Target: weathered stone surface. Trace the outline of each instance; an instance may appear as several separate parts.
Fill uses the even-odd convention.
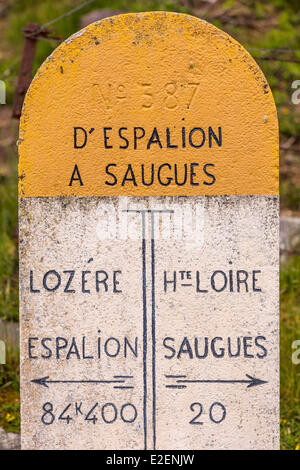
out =
[[[292,252],[295,248],[299,248],[300,242],[300,217],[280,217],[280,242],[281,258],[284,260],[288,254]]]
[[[151,234],[147,234],[146,254],[148,341],[145,369],[147,380],[146,389],[143,377],[143,265],[140,214],[132,214],[129,219],[133,239],[121,239],[123,224],[120,217],[124,208],[119,208],[119,199],[78,198],[24,199],[20,206],[22,239],[20,243],[22,320],[23,328],[22,351],[23,363],[22,400],[26,415],[23,425],[23,448],[88,448],[117,449],[137,448],[153,448],[153,415],[155,411],[156,449],[247,448],[266,449],[278,446],[278,401],[274,392],[278,387],[278,276],[278,198],[260,197],[223,197],[128,199],[129,210],[142,207],[174,210],[173,219],[181,210],[198,212],[197,219],[192,219],[196,232],[186,225],[187,234],[181,239],[179,230],[160,227],[155,244],[155,339],[152,331],[151,270]],[[49,376],[48,380],[110,380],[119,375],[132,377],[120,386],[134,386],[133,390],[116,389],[110,384],[48,384],[48,388],[29,381]],[[182,375],[189,379],[242,381],[241,383],[191,384],[185,389],[166,388],[177,384],[172,375]],[[51,269],[60,274],[62,281],[54,295],[43,287],[43,278]],[[118,406],[118,419],[109,425],[103,421],[102,411],[107,402]],[[42,421],[43,407],[48,401],[53,405],[54,422],[45,426]],[[107,291],[100,285],[100,292],[96,292],[95,273],[103,269],[108,274]],[[201,411],[193,403],[203,404],[203,434],[189,422]],[[128,410],[128,419],[137,416],[133,423],[121,422],[119,408],[126,403],[133,404]],[[97,425],[83,419],[96,402]],[[58,418],[68,404],[72,423],[68,425]],[[76,273],[68,294],[64,292],[68,277],[64,272],[72,270]],[[248,388],[247,374],[268,383]],[[57,274],[47,276],[46,284],[50,290],[57,285]],[[199,354],[205,354],[204,342],[208,341],[207,358],[196,358],[195,338],[198,342]],[[212,288],[211,275],[216,271],[214,289],[222,289],[224,278],[220,271],[226,273],[226,288],[219,292]],[[209,418],[209,408],[217,402],[212,412],[213,419],[219,420],[225,412],[227,418],[218,425]],[[83,415],[77,416],[74,407],[78,399],[82,404]],[[242,281],[248,272],[247,286],[242,282],[238,293],[237,270]],[[180,271],[189,271],[192,279],[180,278]],[[136,351],[136,356],[129,348],[125,351],[125,337]],[[29,292],[29,271],[32,271],[32,288],[38,292]],[[31,360],[28,356],[28,337],[37,338],[31,341]],[[97,352],[97,339],[101,337],[101,358]],[[147,415],[147,436],[143,430],[143,417]],[[106,406],[109,412],[106,419],[114,419],[112,407]],[[61,347],[58,360],[55,342],[57,337]],[[82,271],[87,271],[85,286],[83,294]],[[108,224],[110,236],[116,233],[118,237],[105,239]],[[155,340],[155,372],[153,372],[153,345]],[[200,277],[198,288],[209,292],[197,292],[197,272]],[[118,273],[114,294],[113,272]],[[230,286],[230,270],[232,270],[232,293]],[[147,400],[145,409],[142,401],[146,394]],[[51,420],[51,415],[46,413],[44,420]],[[33,393],[35,397],[35,406],[31,406]],[[177,277],[174,293],[174,270]],[[85,353],[81,344],[85,337]],[[253,286],[253,271],[257,280]],[[83,359],[84,354],[94,358]],[[155,383],[155,406],[153,393]]]
[[[20,436],[19,434],[11,433],[6,433],[1,427],[0,429],[0,450],[20,450],[21,445],[20,442]]]

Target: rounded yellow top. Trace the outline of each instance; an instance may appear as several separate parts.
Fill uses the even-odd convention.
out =
[[[278,126],[276,110],[270,88],[260,68],[243,47],[228,35],[207,22],[184,14],[153,12],[115,16],[92,24],[75,34],[58,47],[39,69],[26,96],[21,119],[19,145],[20,160],[19,171],[21,197],[64,196],[109,196],[132,195],[148,196],[179,195],[273,195],[278,193]]]

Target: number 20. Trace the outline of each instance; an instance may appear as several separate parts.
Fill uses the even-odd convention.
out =
[[[209,411],[209,417],[211,422],[218,424],[225,420],[226,414],[226,409],[223,404],[222,404],[218,402],[215,402],[210,406]],[[197,413],[192,419],[189,423],[193,425],[203,425],[204,423],[200,421],[198,421],[198,418],[202,415],[203,411],[203,406],[200,402],[195,402],[190,405],[190,410],[193,412],[199,411]],[[221,417],[217,420],[214,416],[214,412],[217,408],[221,409]]]

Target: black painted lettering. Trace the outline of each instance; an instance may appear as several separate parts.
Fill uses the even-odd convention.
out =
[[[141,127],[134,127],[134,147],[135,151],[137,148],[137,144],[138,140],[140,140],[144,138],[145,134],[145,130]],[[141,131],[140,133],[138,132]]]
[[[106,174],[112,177],[113,179],[113,181],[111,182],[106,180],[105,183],[105,184],[110,186],[114,186],[116,185],[118,181],[116,176],[110,171],[110,167],[116,167],[117,165],[113,163],[107,165],[105,170]]]
[[[189,143],[191,147],[196,148],[200,148],[204,145],[206,137],[205,138],[205,133],[202,128],[195,128],[191,130],[189,134]],[[202,140],[196,144],[193,140],[192,138],[193,136],[196,132],[200,132],[201,136],[202,136]]]
[[[127,131],[127,127],[121,127],[118,132],[119,132],[119,136],[123,141],[124,139],[125,144],[124,145],[120,145],[119,148],[122,149],[127,149],[129,146],[129,142],[127,138],[122,135],[122,131]]]
[[[110,149],[114,147],[108,143],[108,142],[110,138],[109,134],[108,136],[107,133],[107,132],[112,130],[112,127],[105,127],[103,128],[104,138],[104,145],[105,149]]]
[[[70,183],[69,181],[69,186],[72,186],[74,181],[79,181],[81,187],[82,186],[84,185],[80,174],[79,171],[78,166],[79,165],[75,164],[73,172],[71,176]]]
[[[74,127],[74,147],[75,149],[79,149],[84,148],[87,142],[87,133],[85,129],[81,127]]]
[[[29,337],[28,342],[28,355],[29,359],[36,359],[39,357],[37,356],[33,356],[32,351],[34,348],[35,350],[35,345],[32,344],[33,341],[37,341],[40,339],[37,337]]]
[[[35,293],[40,293],[40,290],[38,289],[34,289],[33,284],[33,272],[31,269],[30,274],[30,292]]]
[[[175,356],[176,352],[176,350],[169,344],[166,343],[169,342],[167,343],[171,342],[173,344],[175,340],[174,338],[170,337],[165,337],[163,341],[163,346],[170,351],[171,351],[171,355],[166,355],[165,353],[164,357],[167,359],[171,359]]]
[[[215,165],[210,163],[204,165],[203,170],[206,176],[207,176],[212,180],[210,181],[204,181],[203,184],[208,185],[212,185],[214,184],[216,180],[215,176],[211,173],[210,174],[207,170],[208,167],[215,167]]]

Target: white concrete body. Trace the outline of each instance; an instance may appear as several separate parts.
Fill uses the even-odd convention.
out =
[[[134,198],[29,198],[20,200],[20,261],[22,334],[21,339],[22,383],[22,407],[27,410],[22,429],[23,449],[277,449],[279,444],[278,257],[278,198],[274,196],[202,196],[198,197]],[[44,378],[39,384],[30,381]]]

